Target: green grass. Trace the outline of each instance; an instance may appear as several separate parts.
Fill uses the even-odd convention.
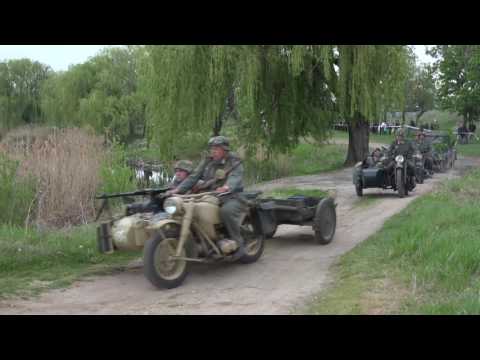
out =
[[[457,144],[457,150],[458,154],[465,156],[478,157],[480,157],[480,143],[476,143],[472,144],[464,144],[466,145]]]
[[[462,120],[462,117],[457,114],[451,112],[438,110],[432,110],[425,113],[420,119],[420,124],[423,125],[428,123],[432,123],[435,118],[438,123],[441,130],[450,130],[457,126],[458,122]]]
[[[341,257],[334,270],[334,278],[332,287],[315,298],[308,307],[307,312],[315,314],[354,314],[377,313],[422,314],[480,314],[480,210],[480,170],[476,170],[461,179],[446,182],[436,191],[411,203],[406,209],[386,222],[381,231],[360,244],[355,249]]]
[[[280,188],[266,192],[263,194],[268,197],[272,197],[281,199],[285,199],[292,196],[298,195],[302,195],[310,197],[324,197],[328,195],[327,191],[316,189],[304,189],[292,187],[286,187],[284,188]]]
[[[291,158],[292,166],[292,172],[290,176],[307,175],[330,171],[342,168],[346,157],[347,147],[346,145],[321,145],[317,144],[303,143],[298,146],[293,150]]]
[[[290,154],[278,155],[272,159],[260,161],[251,159],[245,159],[244,163],[245,171],[245,182],[248,186],[256,183],[287,177],[316,174],[336,170],[342,168],[346,157],[347,145],[338,145],[330,144],[330,145],[311,143],[300,143]]]
[[[394,141],[394,136],[389,134],[385,135],[371,134],[370,133],[369,138],[370,143],[390,144]],[[335,139],[343,139],[348,140],[348,134],[347,132],[339,131],[333,131],[333,135],[332,138]]]
[[[15,295],[29,296],[37,294],[44,290],[54,288],[63,287],[84,276],[109,272],[118,269],[129,261],[140,256],[139,253],[133,253],[119,252],[112,255],[103,255],[98,252],[96,240],[96,229],[92,225],[77,227],[67,231],[55,231],[44,233],[40,233],[30,230],[26,232],[23,228],[1,225],[0,230],[0,298]]]

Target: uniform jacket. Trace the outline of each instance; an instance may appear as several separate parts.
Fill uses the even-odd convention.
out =
[[[228,153],[226,158],[219,161],[215,161],[209,156],[204,158],[193,172],[181,184],[178,188],[180,193],[184,193],[192,189],[197,183],[200,180],[207,182],[215,178],[215,173],[218,169],[222,169],[228,171],[233,168],[228,175],[223,181],[217,181],[204,190],[207,191],[212,191],[221,186],[227,185],[232,192],[243,192],[243,179],[244,169],[239,157],[232,153]]]
[[[400,144],[395,141],[392,143],[389,149],[389,154],[394,157],[398,155],[402,155],[406,157],[407,160],[412,160],[413,156],[415,150],[411,142],[407,140],[404,140],[404,142]]]
[[[422,154],[427,153],[431,151],[431,145],[428,141],[424,140],[425,141],[418,141],[417,140],[416,145],[418,149]]]

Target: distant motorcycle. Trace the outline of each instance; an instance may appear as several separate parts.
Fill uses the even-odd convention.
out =
[[[416,181],[415,176],[408,175],[407,166],[407,161],[403,155],[398,155],[394,158],[391,158],[387,153],[386,148],[383,148],[383,155],[382,157],[376,166],[368,166],[366,160],[363,161],[356,164],[353,171],[353,183],[355,186],[357,195],[361,197],[363,194],[363,189],[370,188],[392,189],[398,192],[399,197],[402,198],[408,195],[409,191],[412,191],[416,186]],[[386,166],[392,162],[393,168],[388,171]]]

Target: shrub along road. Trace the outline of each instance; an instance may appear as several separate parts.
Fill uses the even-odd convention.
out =
[[[400,199],[390,190],[372,189],[366,190],[362,199],[357,198],[351,179],[351,168],[324,174],[286,178],[258,185],[255,189],[264,190],[286,187],[329,190],[335,194],[337,204],[337,231],[333,242],[326,246],[313,245],[311,228],[285,225],[280,226],[275,237],[267,242],[264,256],[256,263],[249,265],[232,264],[200,265],[192,267],[191,273],[182,286],[172,290],[157,290],[144,278],[141,263],[134,264],[125,271],[114,275],[93,277],[75,283],[67,289],[54,290],[29,300],[6,300],[0,303],[0,314],[286,314],[299,311],[313,296],[326,288],[331,278],[329,268],[338,258],[379,230],[386,220],[398,213],[416,198],[431,191],[441,181],[459,177],[471,168],[480,166],[480,159],[462,158],[457,161],[455,169],[443,174],[435,174],[434,178],[427,181],[406,198]]]

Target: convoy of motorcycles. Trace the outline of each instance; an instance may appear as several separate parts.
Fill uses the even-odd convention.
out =
[[[425,134],[425,140],[429,145],[426,150],[415,146],[415,151],[411,159],[407,159],[402,155],[393,156],[385,146],[377,150],[377,158],[369,157],[355,166],[353,172],[353,182],[358,196],[363,196],[363,189],[372,188],[393,189],[402,198],[415,188],[417,183],[422,184],[424,180],[433,176],[434,172],[444,172],[453,167],[457,158],[456,147],[456,143],[448,133],[437,131],[432,131]]]
[[[100,223],[97,229],[98,248],[101,253],[111,254],[117,251],[134,251],[143,250],[144,276],[157,288],[175,288],[182,284],[188,273],[192,263],[238,262],[246,264],[256,262],[263,254],[266,239],[274,237],[277,227],[282,224],[312,227],[313,244],[327,245],[333,240],[336,228],[336,205],[332,196],[310,197],[299,194],[286,199],[262,198],[260,192],[246,192],[237,194],[209,192],[205,193],[167,196],[167,188],[145,189],[129,193],[107,194],[96,197],[104,201],[97,215],[97,221],[104,209],[110,211],[108,199],[141,196],[145,199],[127,205],[123,214],[115,217],[111,214],[110,218]],[[455,145],[447,133],[431,132],[426,135],[429,146],[416,148],[412,157],[392,153],[385,147],[378,149],[368,158],[356,165],[353,172],[353,181],[358,196],[363,196],[363,189],[370,188],[393,189],[401,197],[407,196],[416,186],[437,171],[443,171],[454,166],[456,155]],[[228,238],[228,232],[221,219],[219,210],[224,196],[238,196],[246,206],[248,210],[240,222],[246,249],[241,257],[236,256],[238,243]],[[220,171],[214,178],[224,179],[225,174]]]

